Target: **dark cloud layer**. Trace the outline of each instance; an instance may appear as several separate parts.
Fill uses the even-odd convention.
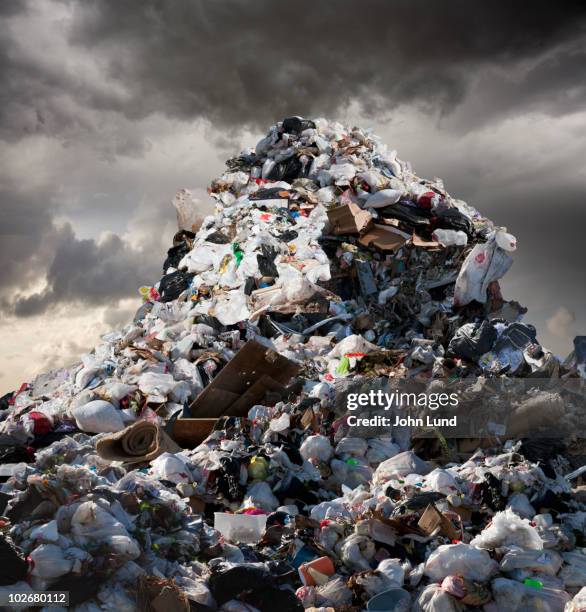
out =
[[[43,312],[49,307],[68,302],[79,302],[93,305],[112,304],[128,296],[131,291],[135,290],[137,281],[145,283],[153,279],[159,266],[154,264],[152,257],[147,257],[144,252],[131,248],[118,235],[110,235],[100,243],[90,239],[79,240],[70,225],[65,225],[56,232],[56,240],[57,244],[52,262],[47,271],[46,276],[47,287],[42,291],[23,298],[17,298],[14,304],[14,313],[18,316],[32,316]]]
[[[261,127],[289,112],[334,113],[351,101],[359,98],[366,111],[377,112],[402,102],[414,102],[446,112],[463,98],[471,75],[489,65],[507,65],[538,55],[562,42],[584,33],[586,8],[583,2],[564,2],[562,6],[544,0],[532,2],[530,7],[522,0],[482,3],[457,0],[446,3],[411,0],[396,1],[376,0],[357,3],[351,0],[325,1],[302,0],[290,3],[229,1],[203,2],[145,1],[139,11],[132,3],[104,0],[80,6],[72,34],[74,42],[110,55],[109,76],[129,86],[132,102],[123,111],[138,116],[159,110],[186,118],[202,115],[221,125],[251,123]],[[560,72],[565,85],[577,75],[571,69]]]
[[[489,67],[511,68],[528,59],[537,57],[585,34],[586,5],[580,0],[562,2],[513,0],[477,3],[461,0],[446,3],[411,0],[329,1],[299,0],[293,3],[233,0],[178,2],[171,0],[145,0],[139,3],[104,0],[93,2],[65,1],[74,11],[73,23],[62,32],[72,44],[95,54],[115,89],[71,77],[67,70],[51,71],[13,52],[8,27],[0,37],[3,85],[0,95],[0,136],[11,138],[38,132],[62,136],[97,128],[85,114],[62,104],[63,96],[68,94],[79,106],[114,112],[135,120],[155,112],[184,119],[207,118],[220,128],[248,125],[262,127],[289,113],[334,115],[353,100],[358,100],[367,114],[378,115],[401,103],[412,102],[431,110],[446,113],[464,99],[472,80]],[[491,113],[504,110],[530,95],[548,111],[554,111],[548,98],[539,94],[549,88],[541,73],[554,71],[555,90],[562,91],[576,80],[575,64],[583,61],[583,55],[576,53],[565,57],[547,57],[539,66],[518,74],[506,87],[506,94],[491,101]],[[575,108],[584,102],[583,84],[579,91],[566,98],[565,105]],[[6,4],[8,13],[18,10],[10,3]]]

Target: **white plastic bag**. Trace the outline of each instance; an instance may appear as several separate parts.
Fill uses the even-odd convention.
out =
[[[576,587],[586,585],[586,555],[577,551],[571,552],[563,552],[562,554],[564,565],[558,577],[562,579],[566,587]]]
[[[336,455],[350,455],[356,457],[364,457],[368,447],[367,441],[362,438],[347,437],[340,439],[335,449]]]
[[[256,482],[249,486],[243,503],[241,508],[258,508],[268,512],[274,511],[280,504],[280,503],[273,493],[270,486],[266,482],[262,481],[260,482]]]
[[[382,436],[378,438],[372,438],[368,440],[368,449],[366,455],[366,460],[372,465],[377,465],[385,460],[398,454],[400,450],[398,445],[393,442],[391,436]]]
[[[247,301],[247,296],[240,290],[225,292],[223,296],[219,297],[214,307],[214,316],[219,320],[222,325],[232,325],[249,318],[251,313],[248,308]]]
[[[343,562],[346,566],[354,571],[366,571],[371,569],[370,563],[376,553],[376,549],[373,540],[366,536],[355,534],[351,534],[343,543],[341,547],[341,557]]]
[[[426,559],[424,574],[436,582],[452,574],[460,575],[467,579],[485,582],[498,568],[498,564],[492,560],[487,552],[464,543],[452,545],[441,545]]]
[[[349,335],[341,341],[332,349],[328,355],[329,358],[342,357],[348,353],[368,353],[374,351],[379,350],[379,347],[367,341],[361,335]]]
[[[327,462],[333,456],[334,451],[327,437],[320,435],[313,435],[307,437],[303,442],[300,448],[300,453],[304,459],[322,462]]]
[[[512,259],[505,250],[499,247],[494,238],[488,242],[475,245],[466,258],[461,268],[455,284],[454,301],[456,305],[465,305],[474,300],[484,304],[487,299],[487,291],[489,283],[504,276],[512,264]]]
[[[437,468],[425,476],[425,484],[430,490],[447,495],[458,493],[459,489],[454,475],[448,470]]]
[[[365,206],[367,208],[380,208],[394,204],[398,202],[402,195],[401,191],[394,189],[384,189],[370,195],[366,201]]]
[[[118,559],[123,559],[132,560],[136,559],[140,556],[141,552],[139,545],[133,538],[123,535],[112,535],[114,536],[109,536],[103,539],[103,543],[114,553]]]
[[[71,519],[71,532],[76,543],[82,545],[89,540],[101,542],[112,536],[129,536],[125,527],[107,511],[92,501],[88,501],[80,504],[75,511]]]
[[[567,603],[564,609],[564,612],[584,612],[586,609],[586,586],[584,586],[574,597],[571,602]]]
[[[138,381],[139,389],[145,394],[153,398],[157,398],[163,403],[177,384],[172,375],[159,372],[146,372],[141,375]]]
[[[535,516],[536,513],[527,496],[522,493],[515,493],[508,500],[507,508],[514,512],[522,518],[531,519]]]
[[[522,519],[509,508],[503,512],[499,512],[494,516],[490,525],[471,541],[471,545],[479,548],[491,550],[502,547],[515,545],[524,549],[537,550],[543,550],[543,543],[537,530],[530,523],[527,519]]]
[[[544,587],[540,589],[533,588],[516,581],[503,578],[497,578],[491,582],[491,588],[495,603],[499,612],[525,612],[531,610],[537,610],[547,612],[563,612],[565,605],[570,601],[570,597],[565,591],[549,587]]]
[[[151,470],[153,475],[162,480],[167,480],[176,484],[183,483],[190,483],[193,479],[185,460],[181,455],[165,452],[151,462]]]
[[[422,590],[412,608],[413,612],[461,612],[467,608],[448,593],[443,590],[438,584],[430,584]]]
[[[433,240],[439,242],[445,246],[466,246],[468,241],[468,237],[466,233],[460,230],[437,229],[433,231],[432,236]]]
[[[506,553],[500,562],[500,568],[502,572],[509,572],[518,569],[523,569],[534,572],[555,576],[562,565],[562,557],[556,552],[552,550],[524,550],[518,547],[514,547]]]
[[[57,542],[59,539],[58,525],[56,520],[53,520],[45,524],[36,527],[32,530],[30,535],[31,539],[38,540],[44,542]]]
[[[71,560],[65,558],[63,550],[54,544],[43,544],[29,553],[33,564],[32,575],[47,580],[63,576],[71,571],[73,564]]]
[[[125,426],[123,419],[119,411],[109,402],[102,400],[95,400],[73,409],[72,412],[78,427],[83,431],[93,433],[111,433],[121,431]]]
[[[394,456],[381,463],[376,469],[373,480],[374,484],[384,484],[392,479],[401,479],[411,474],[417,474],[424,475],[430,472],[430,468],[428,464],[411,451],[405,451]]]

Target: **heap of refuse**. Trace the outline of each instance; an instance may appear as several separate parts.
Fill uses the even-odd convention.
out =
[[[0,400],[0,599],[9,592],[68,591],[72,608],[81,612],[145,610],[251,612],[310,610],[458,612],[465,609],[498,612],[586,610],[586,491],[580,430],[586,408],[580,397],[586,375],[586,337],[576,337],[574,351],[563,363],[538,342],[536,329],[521,320],[527,309],[502,297],[498,281],[510,268],[516,239],[466,203],[449,196],[440,179],[424,180],[367,130],[291,116],[273,126],[257,146],[227,161],[228,170],[208,188],[216,210],[197,227],[198,207],[189,191],[181,190],[174,199],[179,226],[157,284],[139,289],[144,301],[131,324],[103,336],[103,342],[73,366],[49,371]],[[437,430],[420,438],[405,424],[352,434],[347,407],[349,391],[386,390],[403,381],[423,388],[448,381],[486,390],[490,384],[523,382],[530,399],[508,410],[512,419],[480,436],[453,439]],[[536,380],[548,382],[548,391],[531,389]],[[538,435],[524,438],[524,429],[534,428]]]

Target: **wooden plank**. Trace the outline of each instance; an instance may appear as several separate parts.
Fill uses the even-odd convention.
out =
[[[204,418],[200,419],[197,418],[193,419],[178,419],[173,423],[172,438],[183,448],[194,448],[206,439],[213,429],[217,421],[217,418]]]
[[[262,401],[267,391],[274,391],[281,390],[283,386],[267,375],[262,375],[260,379],[253,383],[251,387],[231,405],[226,414],[228,416],[247,416],[250,407]]]
[[[299,370],[299,366],[290,360],[254,340],[250,340],[242,348],[190,405],[191,414],[197,417],[217,417],[225,415],[240,416],[252,406],[254,402],[250,403],[256,396],[257,391],[238,404],[238,414],[232,414],[231,407],[238,399],[252,389],[254,385],[266,375],[280,386],[286,385],[292,377],[296,375]]]

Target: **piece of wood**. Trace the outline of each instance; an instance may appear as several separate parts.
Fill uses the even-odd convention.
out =
[[[279,389],[286,385],[292,377],[296,375],[300,367],[292,361],[260,343],[254,340],[249,340],[242,348],[190,405],[191,414],[196,417],[206,418],[224,416],[245,416],[250,408],[254,405],[261,391]],[[243,396],[247,397],[239,401]]]
[[[212,431],[217,421],[217,418],[189,418],[185,419],[178,419],[173,423],[172,438],[183,448],[194,448],[206,439]]]

